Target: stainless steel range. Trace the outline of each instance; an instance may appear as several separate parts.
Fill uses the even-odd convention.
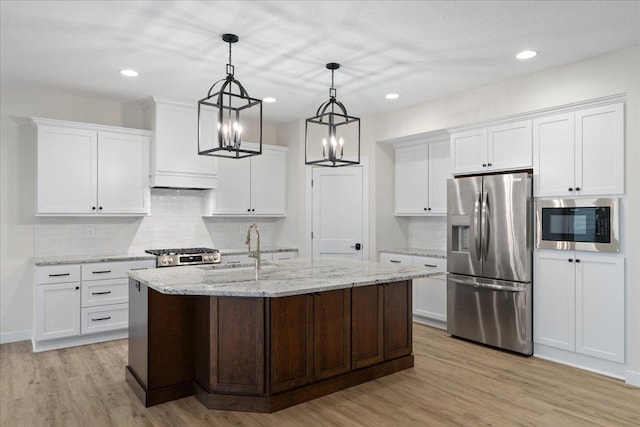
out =
[[[158,267],[168,267],[188,265],[207,264],[214,264],[222,262],[220,253],[217,249],[213,249],[200,247],[198,248],[162,249],[158,249],[146,250],[146,252],[157,256],[156,265]]]

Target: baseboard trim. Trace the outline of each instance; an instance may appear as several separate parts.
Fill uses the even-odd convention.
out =
[[[52,340],[36,341],[32,339],[33,352],[35,353],[45,351],[55,350],[64,348],[97,343],[113,340],[128,338],[128,329],[123,329],[119,330],[83,335]]]
[[[16,342],[30,340],[32,339],[32,330],[25,330],[21,331],[0,333],[0,344],[3,344]]]
[[[640,389],[640,372],[633,371],[628,369],[625,373],[625,383],[632,386],[639,387]]]

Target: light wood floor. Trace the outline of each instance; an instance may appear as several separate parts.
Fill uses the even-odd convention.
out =
[[[127,362],[127,340],[33,354],[29,342],[0,345],[0,426],[225,426],[340,426],[533,425],[537,426],[640,425],[640,390],[626,385],[620,381],[534,358],[521,357],[451,338],[443,331],[414,324],[415,368],[395,374],[271,414],[255,414],[206,410],[193,396],[145,409],[124,381],[124,368]]]

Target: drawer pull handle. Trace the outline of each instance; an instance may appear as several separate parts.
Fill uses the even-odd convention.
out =
[[[106,317],[93,319],[90,320],[94,321],[102,321],[111,319],[111,316]]]
[[[100,271],[94,271],[91,273],[96,274],[101,274],[110,273],[113,271],[109,270],[104,270]]]
[[[290,258],[278,258],[278,260],[288,260],[292,258]]]
[[[424,265],[425,267],[436,268],[437,268],[437,265],[425,264]]]
[[[227,261],[227,264],[239,264],[242,262],[240,261]]]
[[[102,295],[109,294],[112,292],[110,291],[103,291],[101,292],[92,292],[92,295]]]
[[[401,263],[401,261],[397,260],[393,260],[393,259],[389,261],[392,263]]]
[[[49,277],[57,277],[70,276],[70,273],[61,273],[57,274],[49,274]]]
[[[140,268],[131,268],[130,271],[141,270],[145,270],[149,268],[145,267],[142,267]]]

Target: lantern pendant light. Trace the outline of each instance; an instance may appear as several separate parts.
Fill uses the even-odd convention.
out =
[[[337,92],[334,86],[334,71],[340,68],[340,63],[328,63],[325,67],[331,71],[331,87],[329,91],[329,100],[321,104],[317,111],[315,116],[306,120],[305,133],[305,164],[309,165],[333,167],[356,165],[360,163],[360,118],[349,116],[344,105],[336,99]]]
[[[232,44],[238,42],[239,38],[236,34],[222,34],[222,40],[229,44],[229,59],[226,69],[227,76],[215,82],[211,87],[206,97],[198,101],[198,154],[218,157],[235,158],[241,158],[262,154],[262,100],[251,98],[243,86],[234,76],[234,67],[231,63],[231,52]],[[252,114],[253,118],[258,120],[256,131],[257,135],[256,148],[243,144],[244,124],[241,120],[241,116],[246,119],[247,113]]]

